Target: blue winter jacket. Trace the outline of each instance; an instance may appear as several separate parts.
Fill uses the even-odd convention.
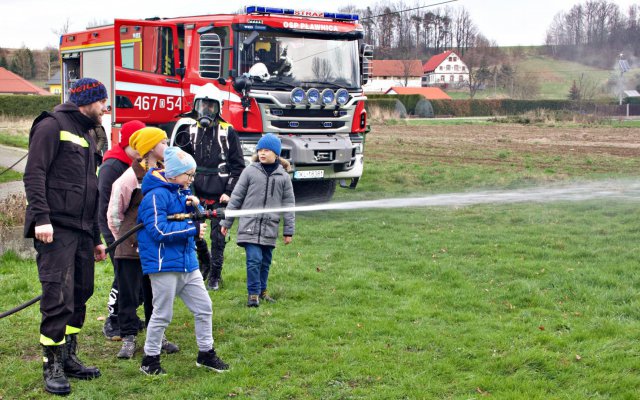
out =
[[[144,228],[138,232],[138,243],[139,253],[144,274],[149,274],[163,272],[191,272],[198,269],[198,264],[195,245],[195,238],[199,233],[199,224],[190,220],[178,221],[169,221],[166,216],[181,213],[191,212],[194,208],[186,206],[186,193],[180,190],[180,186],[167,181],[164,175],[164,170],[158,169],[151,169],[143,178],[142,185],[143,199],[139,206],[137,221],[144,224]]]

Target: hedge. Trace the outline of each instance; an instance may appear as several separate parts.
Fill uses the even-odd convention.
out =
[[[376,98],[367,100],[367,106],[370,110],[377,107],[377,108],[395,113],[398,117],[403,118],[407,118],[407,112],[405,107],[402,102],[397,99],[389,98]]]
[[[608,106],[612,103],[579,102],[568,100],[523,100],[501,99],[499,100],[430,100],[435,116],[451,116],[462,117],[485,116],[495,116],[518,115],[534,110],[543,109],[554,111],[568,111],[592,113],[599,107]]]
[[[31,95],[0,95],[0,115],[14,117],[36,117],[43,111],[51,111],[56,105],[60,104],[60,96],[58,95],[45,96]]]
[[[400,101],[404,106],[408,114],[413,115],[415,114],[415,108],[418,102],[424,98],[423,96],[418,94],[406,95],[399,95],[371,94],[367,94],[367,98],[370,100],[381,99],[396,99]]]

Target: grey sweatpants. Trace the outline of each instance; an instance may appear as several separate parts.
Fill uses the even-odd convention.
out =
[[[144,347],[145,354],[151,356],[160,355],[163,335],[172,318],[174,300],[176,296],[180,297],[186,306],[194,316],[196,341],[200,351],[207,351],[213,348],[212,321],[212,303],[204,284],[202,275],[199,269],[189,273],[173,272],[165,272],[149,274],[153,296],[153,313],[147,328],[146,339]]]

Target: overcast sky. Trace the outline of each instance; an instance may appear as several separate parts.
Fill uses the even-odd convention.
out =
[[[59,39],[52,31],[59,30],[69,19],[71,31],[83,30],[89,23],[111,21],[115,18],[145,18],[154,16],[169,17],[218,13],[233,13],[245,5],[259,5],[328,11],[335,11],[341,6],[347,4],[356,4],[360,7],[379,4],[380,0],[295,0],[291,1],[275,0],[238,1],[202,0],[197,1],[187,0],[177,1],[155,0],[108,0],[104,1],[76,0],[0,0],[0,47],[16,48],[24,45],[30,48],[41,48],[51,45],[57,47]],[[574,4],[585,3],[583,0],[459,0],[447,5],[451,7],[465,7],[470,13],[473,21],[484,35],[502,46],[519,45],[543,45],[546,31],[554,16],[561,11],[568,11]],[[424,5],[438,3],[444,0],[423,1],[404,0],[410,9],[418,4]],[[615,0],[625,14],[629,4],[640,4],[640,0]]]

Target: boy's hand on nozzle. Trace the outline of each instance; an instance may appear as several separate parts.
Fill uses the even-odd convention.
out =
[[[198,198],[195,196],[189,195],[191,196],[187,196],[187,200],[186,202],[187,206],[191,206],[195,207],[199,205],[200,202]]]
[[[287,245],[291,243],[292,241],[292,236],[284,236],[283,239],[285,245]]]
[[[201,223],[200,226],[199,237],[200,239],[204,239],[206,232],[207,226],[206,221],[205,223]]]
[[[220,227],[222,235],[226,237],[228,233],[228,228],[223,226]]]

